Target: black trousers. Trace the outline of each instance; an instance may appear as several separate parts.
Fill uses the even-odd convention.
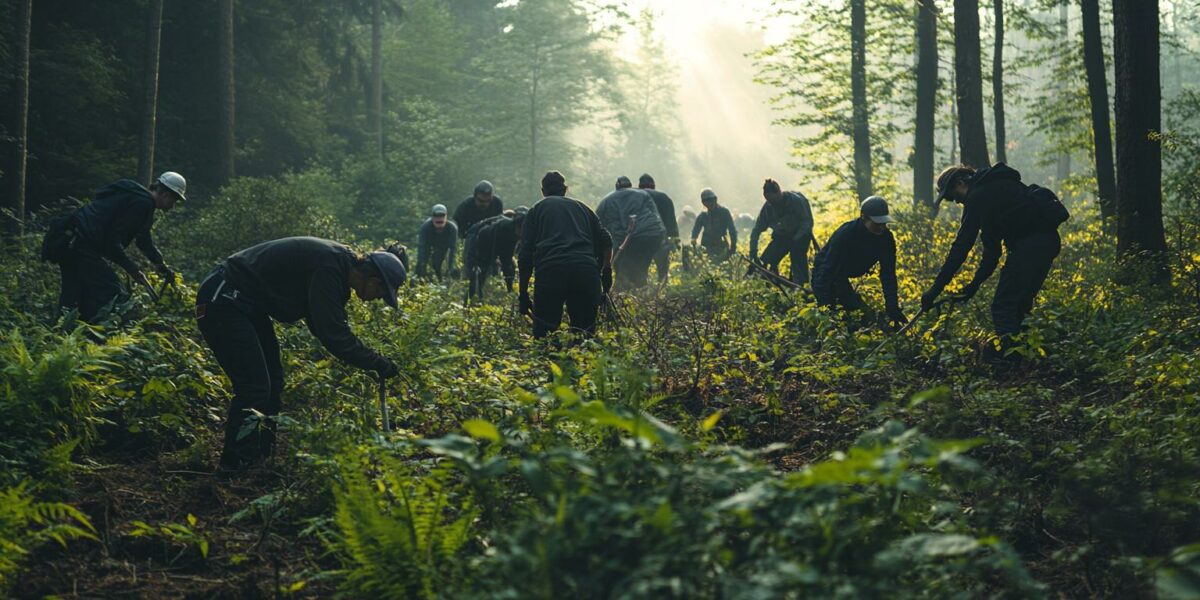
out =
[[[774,237],[763,251],[761,257],[761,262],[772,270],[777,270],[779,265],[785,257],[791,255],[790,272],[789,278],[793,283],[804,284],[809,280],[807,251],[811,242],[808,237],[797,240],[790,239],[790,236]]]
[[[642,287],[646,284],[650,265],[663,244],[663,235],[647,235],[629,239],[627,246],[620,254],[613,266],[618,284],[621,289],[634,289]]]
[[[93,323],[105,317],[124,291],[114,270],[105,259],[87,250],[70,249],[63,252],[59,263],[61,275],[61,289],[59,299],[59,307],[64,310],[78,309],[80,319],[86,322]]]
[[[1024,318],[1031,312],[1036,297],[1042,286],[1055,259],[1061,250],[1061,241],[1057,231],[1041,233],[1006,243],[1006,257],[991,306],[992,319],[997,334],[1003,338],[1020,332]]]
[[[256,411],[267,417],[278,415],[284,378],[279,345],[271,318],[226,281],[223,268],[217,268],[201,285],[197,294],[196,316],[199,329],[233,386],[233,397],[225,426],[221,466],[234,469],[270,456],[274,442],[274,424],[269,421],[247,420]]]
[[[557,330],[562,320],[564,303],[570,319],[571,329],[582,332],[589,336],[595,333],[597,313],[601,300],[602,288],[599,270],[593,267],[560,267],[537,270],[534,291],[533,332],[535,337],[541,338]]]
[[[659,282],[665,282],[669,278],[670,264],[670,256],[673,245],[664,240],[659,250],[654,256],[654,260],[657,276]]]

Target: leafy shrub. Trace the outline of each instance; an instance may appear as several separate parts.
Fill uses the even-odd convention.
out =
[[[33,495],[28,492],[26,484],[21,484],[0,490],[0,596],[8,589],[23,560],[36,548],[49,541],[54,541],[65,547],[68,540],[82,538],[96,540],[94,528],[84,514],[68,504],[36,501]]]

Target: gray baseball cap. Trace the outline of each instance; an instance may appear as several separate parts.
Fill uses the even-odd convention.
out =
[[[492,183],[486,180],[482,180],[475,186],[474,191],[477,194],[490,194],[494,192],[494,187]]]
[[[714,201],[718,199],[717,194],[710,188],[704,188],[701,192],[700,197],[702,202],[710,201]]]
[[[448,214],[446,206],[442,204],[435,204],[431,210],[431,216],[444,216]]]
[[[860,206],[862,214],[867,215],[874,223],[883,224],[894,222],[893,218],[889,216],[889,210],[887,202],[882,197],[876,196],[871,196],[864,200]]]

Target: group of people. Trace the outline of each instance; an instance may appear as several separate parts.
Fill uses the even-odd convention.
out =
[[[481,181],[450,217],[444,204],[435,205],[418,233],[417,277],[457,277],[457,244],[461,240],[470,297],[482,295],[488,276],[500,270],[510,293],[516,278],[520,311],[532,319],[533,336],[541,338],[559,329],[565,308],[573,331],[594,334],[598,311],[615,284],[630,290],[646,285],[650,264],[657,264],[659,280],[667,279],[671,253],[680,247],[674,204],[649,174],[640,176],[637,188],[623,175],[595,210],[570,196],[565,176],[554,170],[542,177],[540,201],[508,212],[490,182]],[[407,259],[402,249],[359,254],[338,242],[311,237],[294,237],[263,242],[225,258],[201,281],[194,305],[198,328],[234,387],[220,466],[236,471],[270,456],[275,440],[271,418],[248,421],[253,415],[274,416],[279,412],[284,373],[273,321],[291,323],[303,319],[314,336],[337,358],[387,379],[399,372],[395,363],[362,343],[349,327],[345,308],[352,291],[362,301],[381,300],[396,308],[398,289],[407,279]],[[939,274],[921,298],[921,309],[929,310],[960,268],[978,237],[983,237],[983,256],[975,275],[959,297],[969,299],[993,273],[1004,250],[1008,252],[992,305],[992,319],[1004,345],[1017,334],[1061,247],[1057,229],[1067,214],[1051,192],[1021,182],[1019,172],[1001,163],[981,170],[959,165],[945,170],[937,179],[938,201],[949,199],[963,205],[961,226]],[[897,299],[896,242],[888,227],[892,220],[886,200],[873,196],[862,201],[859,217],[840,226],[822,249],[813,236],[813,212],[808,199],[768,178],[762,188],[764,203],[750,233],[750,263],[776,277],[783,259],[790,257],[789,279],[796,284],[808,283],[808,248],[816,246],[811,287],[819,305],[868,310],[850,282],[878,268],[889,321],[898,326],[906,321]],[[169,209],[186,198],[186,180],[176,172],[164,172],[149,187],[124,179],[99,189],[92,202],[53,223],[43,241],[42,257],[59,265],[62,274],[61,311],[77,311],[80,319],[95,323],[115,302],[122,289],[111,262],[124,269],[136,282],[150,283],[124,249],[134,242],[162,276],[175,279],[150,235],[156,211]],[[711,260],[724,260],[738,251],[738,226],[713,190],[705,188],[699,196],[705,209],[692,226],[691,245],[701,247]],[[759,238],[771,229],[771,240],[759,255]]]

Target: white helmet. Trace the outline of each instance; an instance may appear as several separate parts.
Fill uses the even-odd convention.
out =
[[[186,181],[184,177],[176,172],[166,171],[157,178],[157,182],[163,185],[178,195],[181,200],[186,200]]]

